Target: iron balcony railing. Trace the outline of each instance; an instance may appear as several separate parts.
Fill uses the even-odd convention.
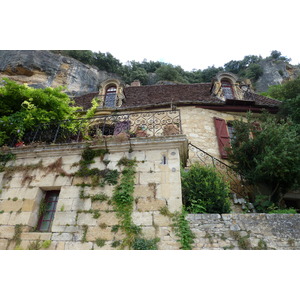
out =
[[[194,145],[189,142],[189,164],[196,162],[200,163],[202,165],[215,167],[216,171],[223,176],[223,177],[229,184],[231,192],[240,198],[248,199],[252,192],[251,188],[246,185],[243,180],[242,176],[238,173],[230,166],[201,149]]]
[[[71,120],[65,120],[58,123],[50,123],[40,124],[33,130],[25,132],[21,139],[18,137],[12,137],[6,144],[11,147],[36,143],[57,144],[83,142],[83,141],[97,139],[103,136],[116,136],[124,132],[130,137],[149,137],[173,135],[177,135],[182,133],[180,112],[179,110],[166,110],[162,111],[145,112],[122,114],[114,114],[103,116],[98,116],[88,119],[84,118]]]

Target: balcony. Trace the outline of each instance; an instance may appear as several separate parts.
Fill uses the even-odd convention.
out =
[[[111,137],[122,139],[155,137],[177,135],[182,134],[180,110],[165,110],[163,111],[144,112],[123,114],[114,114],[103,116],[98,116],[88,119],[86,118],[70,120],[66,120],[56,123],[49,123],[41,124],[31,131],[26,131],[21,140],[15,135],[5,143],[9,147],[17,147],[38,144],[55,144],[76,143],[90,141],[95,141]]]

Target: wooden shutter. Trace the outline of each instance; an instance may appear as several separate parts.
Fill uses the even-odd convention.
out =
[[[230,147],[230,138],[228,133],[226,121],[223,119],[214,117],[214,121],[218,143],[221,158],[227,158],[228,156],[227,152],[224,149]]]

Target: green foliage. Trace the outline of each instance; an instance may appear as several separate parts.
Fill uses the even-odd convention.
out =
[[[40,250],[42,247],[40,240],[36,240],[31,242],[30,242],[28,246],[28,250]]]
[[[74,104],[66,94],[62,92],[63,88],[61,87],[55,88],[35,89],[4,78],[0,87],[0,101],[1,105],[0,110],[0,146],[6,143],[10,137],[15,136],[20,140],[26,131],[29,131],[33,128],[42,123],[56,122],[62,120],[76,118],[78,114],[75,112],[79,109],[70,104]]]
[[[5,170],[5,166],[7,162],[11,160],[15,160],[16,159],[16,155],[10,152],[6,153],[2,153],[2,151],[0,151],[0,172],[6,171]]]
[[[83,231],[82,240],[81,238],[81,243],[83,243],[87,242],[86,235],[87,235],[88,225],[84,225],[86,224],[82,225]]]
[[[166,81],[170,81],[184,83],[188,83],[188,82],[184,77],[184,71],[181,67],[177,66],[174,66],[170,64],[165,64],[158,68],[155,72],[158,78],[158,80]]]
[[[133,243],[132,248],[135,250],[157,250],[157,243],[159,242],[159,238],[152,239],[148,240],[143,238],[136,238]]]
[[[42,242],[42,248],[47,249],[50,247],[52,241],[50,240],[46,240]]]
[[[107,195],[103,193],[99,193],[99,194],[94,195],[91,197],[91,201],[93,202],[98,201],[102,202],[107,201],[110,199],[108,195],[107,197]]]
[[[291,208],[289,209],[277,209],[269,211],[268,213],[273,214],[295,214],[298,212],[295,209]]]
[[[141,228],[133,223],[131,214],[132,215],[134,199],[133,195],[134,191],[135,170],[136,162],[135,160],[130,160],[126,158],[122,158],[118,163],[119,166],[123,165],[122,176],[119,183],[116,187],[113,193],[112,199],[112,203],[115,209],[116,214],[120,221],[119,228],[126,234],[126,238],[123,240],[122,247],[127,247],[131,248],[133,244],[135,239],[141,232]]]
[[[299,187],[300,181],[300,138],[294,126],[289,123],[270,115],[265,115],[260,122],[261,130],[258,130],[251,115],[248,115],[247,122],[237,120],[232,123],[235,129],[235,138],[232,142],[232,148],[228,149],[229,159],[236,171],[241,174],[248,184],[256,186],[259,191],[262,185],[270,188],[269,199],[274,205],[281,207],[282,196],[291,189]]]
[[[284,100],[293,99],[299,96],[300,96],[300,77],[297,78],[293,80],[289,81],[288,81],[280,85],[276,85],[269,87],[269,88],[266,93],[262,93],[263,95],[268,96],[272,98],[280,100]]]
[[[107,240],[99,239],[100,238],[96,239],[96,241],[95,242],[98,247],[103,247],[105,245],[106,241]]]
[[[186,218],[187,213],[184,208],[183,208],[181,213],[175,213],[173,216],[173,226],[176,234],[179,238],[178,243],[179,241],[181,245],[180,249],[187,250],[192,250],[192,246],[194,242],[195,235],[192,232],[189,226],[189,224]]]
[[[121,241],[119,240],[115,240],[117,241],[112,242],[111,247],[116,248],[120,246],[121,245]]]
[[[202,166],[197,163],[192,165],[188,171],[181,171],[182,182],[182,186],[183,202],[186,208],[189,213],[230,213],[229,186],[215,170],[213,167]]]
[[[21,241],[22,225],[20,224],[16,224],[14,230],[14,235],[12,239],[12,242],[13,240],[16,244],[16,246],[20,245]]]

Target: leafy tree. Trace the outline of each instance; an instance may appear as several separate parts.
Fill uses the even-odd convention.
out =
[[[292,59],[285,57],[287,56],[282,56],[282,53],[280,51],[275,50],[271,51],[270,59],[271,58],[275,60],[280,60],[288,62]]]
[[[164,65],[163,65],[159,68],[155,72],[158,77],[159,80],[173,81],[176,82],[187,83],[187,80],[183,77],[184,73],[183,69],[180,67],[174,67],[174,66],[170,64],[166,64]]]
[[[260,124],[260,129],[257,125],[251,115],[248,115],[247,122],[239,121],[234,121],[233,124],[235,131],[235,138],[232,142],[232,148],[228,149],[229,155],[229,160],[232,164],[234,169],[241,174],[248,184],[256,186],[258,190],[263,186],[269,188],[268,197],[269,202],[279,207],[283,206],[282,198],[285,193],[292,189],[300,186],[300,138],[294,126],[291,126],[290,121],[280,120],[274,116],[265,115]]]
[[[202,71],[202,82],[211,82],[211,81],[219,72],[224,71],[223,67],[219,67],[217,68],[214,66],[212,66],[207,68],[203,70]]]
[[[276,85],[269,87],[268,91],[263,93],[263,95],[268,96],[275,99],[282,100],[292,99],[295,98],[300,95],[300,75],[299,77],[293,80],[287,82],[280,85]]]
[[[259,77],[263,74],[263,70],[261,66],[259,64],[253,63],[249,65],[249,66],[245,71],[245,77],[250,79],[254,81],[258,80]]]
[[[190,167],[190,169],[186,172],[183,170],[181,174],[182,178],[182,187],[183,201],[186,207],[186,210],[190,213],[230,213],[229,186],[223,179],[215,170],[214,168],[202,166],[197,163]]]
[[[0,101],[1,105],[0,112],[0,145],[3,145],[11,136],[17,136],[20,140],[25,132],[30,130],[41,123],[46,123],[75,118],[77,114],[78,107],[71,106],[73,103],[67,95],[61,91],[64,89],[61,87],[57,88],[35,89],[22,84],[18,84],[8,79],[3,79],[3,80],[0,86]]]

